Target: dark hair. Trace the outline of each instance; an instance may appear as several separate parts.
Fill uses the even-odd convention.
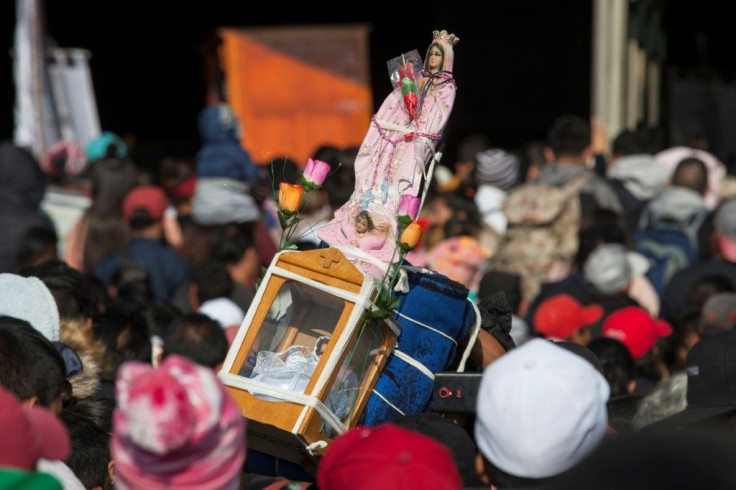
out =
[[[690,157],[682,160],[675,169],[672,175],[671,181],[673,186],[684,187],[704,195],[708,185],[708,173],[707,168],[703,161],[694,157]]]
[[[646,144],[643,133],[639,131],[624,130],[612,141],[612,154],[619,156],[627,156],[647,152]]]
[[[520,181],[522,182],[526,180],[529,173],[529,168],[534,167],[540,169],[548,164],[544,150],[545,142],[540,140],[536,140],[528,142],[522,146],[520,153],[523,158],[521,158],[523,166],[523,175],[520,175]]]
[[[123,201],[126,195],[138,182],[138,172],[134,163],[129,159],[107,158],[97,162],[91,167],[90,176],[92,197],[93,201],[89,211],[102,217],[115,216],[121,215]]]
[[[492,463],[482,454],[485,465],[485,471],[491,480],[492,486],[499,488],[534,488],[543,486],[553,481],[557,476],[537,479],[520,477],[512,475],[502,470]]]
[[[461,162],[475,162],[477,154],[490,148],[491,144],[489,140],[485,135],[479,134],[470,134],[461,140],[458,145],[457,156],[458,154],[457,160]]]
[[[84,226],[86,230],[83,252],[83,272],[89,272],[93,271],[97,263],[103,258],[107,256],[120,251],[130,240],[130,228],[128,224],[124,219],[121,212],[119,215],[104,217],[91,213],[89,213],[83,218]]]
[[[210,237],[212,233],[213,227],[200,224],[195,221],[191,215],[180,217],[179,221],[182,232],[182,236],[184,244],[182,251],[182,256],[188,261],[191,266],[196,268],[210,260],[210,250],[212,247]]]
[[[340,163],[342,155],[342,151],[338,148],[334,146],[328,145],[322,145],[315,150],[312,157],[313,159],[318,160],[324,161],[330,165],[331,169],[335,169]]]
[[[547,137],[547,144],[552,150],[557,158],[563,155],[581,156],[585,150],[591,143],[591,134],[589,126],[585,119],[574,115],[563,115],[556,119],[549,130]]]
[[[63,361],[56,349],[43,335],[32,327],[28,322],[7,316],[0,316],[0,385],[4,386],[22,400],[36,397],[40,405],[47,407],[62,395],[62,389],[65,379],[66,369]]]
[[[521,276],[497,270],[492,270],[485,273],[479,284],[478,294],[479,302],[497,292],[503,292],[505,295],[511,309],[514,314],[518,314],[522,299],[521,290]]]
[[[83,320],[87,318],[93,318],[97,316],[97,311],[93,299],[91,288],[85,276],[78,270],[59,260],[55,260],[33,267],[27,267],[20,270],[18,274],[27,277],[36,277],[44,283],[53,296],[59,312],[59,316],[62,321],[69,320]]]
[[[472,439],[465,429],[455,422],[436,413],[409,414],[393,419],[390,423],[430,437],[448,448],[465,487],[474,487],[482,485],[475,470],[474,462],[476,453],[476,448]]]
[[[699,312],[710,297],[718,293],[729,292],[735,292],[731,283],[726,277],[719,275],[710,275],[702,278],[696,283],[692,287],[688,292],[686,299],[687,306],[694,311]]]
[[[451,216],[444,225],[443,231],[445,238],[467,235],[468,236],[477,236],[482,226],[482,220],[476,204],[473,200],[453,192],[442,192],[439,197],[444,200],[451,211]]]
[[[114,399],[106,398],[88,397],[79,400],[73,407],[64,410],[64,412],[72,412],[81,415],[90,419],[102,430],[109,435],[112,431],[112,418],[116,403]]]
[[[625,396],[629,394],[629,383],[635,378],[634,361],[628,349],[623,343],[611,338],[597,338],[590,342],[587,346],[599,359],[604,372],[605,377],[608,382],[611,389],[611,397]]]
[[[96,316],[103,314],[110,309],[112,302],[108,291],[105,285],[98,277],[91,273],[83,274],[89,287],[93,306]]]
[[[145,267],[136,260],[131,257],[121,257],[119,266],[113,273],[110,285],[117,291],[117,296],[113,298],[113,302],[116,307],[126,311],[140,311],[150,305],[154,300],[155,296],[151,284],[149,274]]]
[[[183,314],[178,308],[171,304],[160,300],[154,300],[153,303],[143,310],[142,314],[148,327],[149,333],[163,338],[165,330],[174,320]]]
[[[315,158],[325,161],[331,165],[331,172],[329,176],[325,181],[323,185],[329,204],[333,209],[337,209],[348,201],[355,186],[355,180],[354,163],[359,149],[356,145],[342,149],[336,161],[319,158],[315,152]]]
[[[163,357],[173,354],[181,355],[201,365],[214,368],[223,362],[228,352],[228,343],[223,329],[218,322],[203,314],[193,313],[175,319],[166,329],[163,338],[164,344]]]
[[[110,452],[109,448],[110,436],[95,424],[93,420],[81,414],[69,411],[61,411],[60,418],[66,427],[71,443],[71,451],[65,462],[84,486],[86,488],[100,487],[105,488],[109,485],[108,465],[110,460]]]
[[[223,263],[216,261],[210,261],[205,264],[195,269],[193,273],[193,281],[197,286],[198,291],[197,296],[201,304],[212,299],[225,297],[229,297],[232,292],[233,286],[233,281]]]
[[[274,187],[274,188],[278,189],[279,184],[282,182],[293,184],[299,181],[301,174],[301,170],[296,162],[285,156],[272,159],[269,165],[266,166],[266,171],[269,179]]]
[[[234,223],[216,227],[210,235],[210,257],[214,260],[227,264],[234,264],[240,261],[248,249],[255,247],[253,228],[251,223],[236,224]]]
[[[18,269],[28,266],[34,266],[46,260],[57,259],[56,249],[58,241],[56,233],[53,229],[36,227],[30,229],[24,233],[18,241],[16,252],[16,261]]]
[[[626,246],[629,244],[629,235],[625,224],[620,215],[613,211],[605,209],[598,209],[593,212],[581,223],[578,235],[579,246],[576,256],[576,264],[580,269],[590,255],[600,244],[620,244]]]
[[[156,223],[156,222],[152,217],[149,211],[145,208],[140,207],[133,210],[132,214],[129,219],[129,225],[132,231],[138,231],[143,230],[151,226]]]
[[[106,354],[102,368],[102,379],[114,380],[118,369],[124,362],[134,360],[151,364],[152,348],[147,326],[141,315],[133,312],[125,312],[118,310],[111,310],[99,318],[93,327],[93,333],[104,345],[106,349]]]
[[[96,263],[102,258],[121,249],[128,242],[130,234],[130,228],[123,218],[122,211],[122,203],[126,195],[138,182],[138,172],[136,166],[131,160],[114,158],[107,158],[97,162],[91,168],[92,204],[83,217],[83,222],[86,229],[84,248],[83,266],[85,271],[92,271]]]

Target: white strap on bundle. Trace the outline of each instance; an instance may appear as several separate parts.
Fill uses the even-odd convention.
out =
[[[241,389],[249,392],[254,395],[263,395],[275,398],[281,401],[294,403],[314,408],[320,415],[323,421],[339,434],[346,432],[346,428],[342,421],[316,397],[280,389],[267,384],[230,373],[226,373],[220,372],[220,378],[225,385]]]
[[[481,326],[481,315],[479,310],[476,305],[472,300],[468,299],[475,312],[476,316],[476,320],[475,324],[471,330],[469,340],[458,367],[457,372],[464,372],[466,363],[474,346],[474,345],[477,340]]]
[[[449,335],[435,328],[418,321],[403,314],[397,310],[392,310],[394,314],[400,317],[417,325],[427,329],[449,340],[457,347],[457,341]]]
[[[434,380],[435,376],[434,373],[423,364],[415,359],[409,355],[397,349],[393,351],[396,357],[415,368],[430,379],[430,380]]]
[[[398,413],[403,416],[406,415],[406,414],[387,399],[379,392],[375,389],[373,391],[374,395],[375,394],[389,406]]]

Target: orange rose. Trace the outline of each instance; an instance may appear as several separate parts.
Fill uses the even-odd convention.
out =
[[[279,209],[290,214],[296,212],[299,208],[304,189],[300,186],[282,182],[279,185],[279,194],[278,203]]]
[[[422,228],[416,221],[412,221],[403,231],[399,239],[400,246],[404,249],[410,250],[414,248],[418,243],[422,235]]]

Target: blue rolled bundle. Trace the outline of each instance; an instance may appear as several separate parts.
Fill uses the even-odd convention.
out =
[[[401,296],[395,317],[401,329],[396,352],[390,357],[377,382],[373,393],[367,403],[362,424],[372,426],[392,420],[404,414],[420,413],[427,410],[433,388],[433,379],[427,374],[446,370],[457,354],[457,344],[466,337],[476,321],[475,310],[467,299],[468,291],[466,287],[440,274],[407,270],[410,290]],[[406,356],[423,365],[426,371],[411,364]]]

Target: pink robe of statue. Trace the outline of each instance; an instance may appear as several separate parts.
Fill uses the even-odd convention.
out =
[[[418,196],[425,172],[452,110],[456,88],[450,73],[442,72],[430,79],[426,78],[422,81],[430,83],[419,109],[416,121],[411,120],[399,88],[391,92],[373,118],[369,129],[359,150],[355,163],[356,183],[354,192],[348,202],[335,212],[335,218],[318,232],[318,236],[328,244],[355,246],[355,218],[363,209],[368,211],[376,228],[373,232],[369,244],[362,244],[358,247],[386,263],[390,262],[396,248],[397,232],[396,218],[401,196],[407,194]],[[385,234],[385,239],[376,237],[377,230]]]

